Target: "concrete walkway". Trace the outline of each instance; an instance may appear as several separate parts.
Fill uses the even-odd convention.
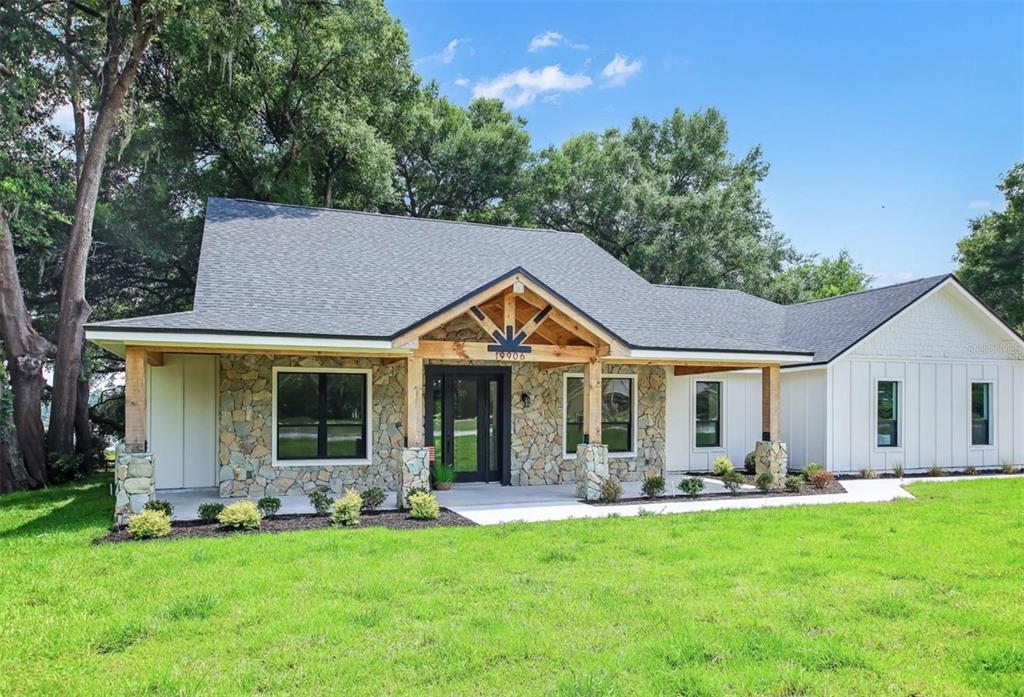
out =
[[[528,522],[549,521],[576,518],[601,518],[611,516],[635,516],[644,511],[660,514],[668,514],[735,509],[770,508],[787,506],[882,502],[913,497],[902,485],[918,482],[953,482],[984,478],[1020,478],[1024,475],[985,475],[971,478],[956,477],[916,478],[903,481],[896,479],[849,479],[841,481],[847,493],[794,496],[747,496],[702,500],[687,500],[594,506],[577,501],[574,484],[537,486],[505,487],[494,484],[458,484],[448,491],[435,492],[440,504],[479,524],[490,525],[519,521]],[[232,499],[218,499],[216,489],[160,490],[156,496],[175,505],[173,518],[177,520],[193,520],[197,518],[198,506],[205,502],[231,503]],[[280,513],[313,513],[307,496],[282,496]],[[627,482],[623,484],[625,498],[640,497],[640,482]],[[705,478],[705,493],[728,493],[717,480]],[[666,483],[668,491],[676,491],[680,476],[668,476]],[[397,506],[394,491],[389,493],[383,509],[393,509]],[[744,485],[743,490],[753,490],[752,486]]]

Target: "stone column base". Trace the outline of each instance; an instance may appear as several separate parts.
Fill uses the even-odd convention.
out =
[[[400,475],[397,479],[398,484],[397,491],[399,508],[405,508],[405,499],[411,489],[418,488],[429,490],[430,482],[429,449],[425,447],[403,448],[401,458],[401,468]]]
[[[786,442],[781,441],[757,441],[754,450],[755,473],[759,475],[765,472],[772,474],[774,484],[780,484],[787,475],[788,463],[788,454]]]
[[[122,442],[115,449],[115,500],[114,521],[116,525],[125,525],[132,514],[140,512],[148,501],[155,497],[155,465],[153,455],[148,453],[129,453]]]
[[[601,485],[610,475],[608,457],[608,446],[603,444],[592,444],[580,443],[577,448],[575,467],[576,492],[577,498],[587,501],[599,500],[601,493]]]

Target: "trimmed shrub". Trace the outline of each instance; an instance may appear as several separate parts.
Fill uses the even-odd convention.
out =
[[[430,494],[429,490],[423,487],[413,487],[408,490],[405,499],[405,504],[406,508],[411,508],[411,500],[415,494],[424,493]]]
[[[894,475],[901,479],[904,477],[905,469],[902,464],[897,464],[893,466],[893,471]]]
[[[867,479],[877,479],[878,475],[877,471],[870,467],[859,470],[862,478]]]
[[[976,466],[970,465],[972,466],[968,466],[964,469],[964,473],[968,475],[975,475],[979,472]],[[1004,467],[1005,469],[1005,464]]]
[[[613,503],[617,501],[621,498],[623,491],[622,485],[616,477],[610,476],[602,481],[599,494],[599,501],[605,503]]]
[[[317,515],[325,516],[329,514],[334,503],[334,499],[325,492],[318,489],[311,492],[308,497],[311,505]]]
[[[932,477],[939,477],[946,476],[947,473],[945,469],[935,463],[928,471],[928,475]]]
[[[279,498],[271,496],[264,496],[257,502],[257,506],[263,517],[269,518],[277,513],[281,506],[281,501]]]
[[[168,501],[156,499],[150,499],[144,506],[144,510],[156,511],[164,513],[170,518],[173,514],[174,506]]]
[[[145,509],[139,513],[129,518],[127,529],[134,539],[144,539],[164,537],[170,534],[171,528],[170,518],[165,512],[154,509]]]
[[[440,508],[435,496],[427,491],[418,491],[409,495],[409,514],[411,518],[422,520],[433,520],[438,518],[440,513]]]
[[[802,476],[792,475],[785,477],[784,483],[784,487],[787,492],[796,493],[800,492],[802,490],[804,483]]]
[[[744,459],[744,465],[745,471],[749,474],[756,474],[756,470],[755,451],[750,451],[752,452],[747,453]]]
[[[665,492],[665,481],[663,476],[657,475],[645,479],[642,485],[642,492],[645,497],[651,498],[659,496]]]
[[[209,523],[216,521],[219,515],[224,508],[224,504],[213,502],[206,502],[198,506],[198,517],[202,522]]]
[[[253,501],[246,499],[228,505],[222,510],[217,519],[224,526],[236,529],[258,529],[263,519],[257,505]]]
[[[685,494],[692,497],[695,497],[703,491],[705,487],[705,484],[703,478],[695,476],[683,478],[679,483],[678,488]]]
[[[744,476],[732,469],[721,476],[721,480],[724,486],[732,493],[736,493],[745,482],[746,481]]]
[[[832,483],[836,479],[834,474],[824,469],[820,469],[813,472],[808,480],[810,485],[819,490],[823,490]]]
[[[381,487],[370,487],[362,493],[363,511],[370,511],[375,510],[383,504],[386,498],[386,493]]]
[[[724,476],[726,473],[736,471],[732,462],[727,456],[719,456],[714,460],[712,465],[711,474],[718,477]]]
[[[335,501],[332,518],[334,523],[345,526],[354,526],[359,524],[360,515],[363,505],[363,500],[361,495],[353,489],[348,489],[341,498]]]
[[[769,472],[763,472],[755,478],[755,486],[760,490],[765,492],[771,490],[774,484],[774,476]]]
[[[805,482],[811,483],[811,478],[816,472],[825,470],[824,466],[819,463],[811,462],[806,465],[801,471],[801,475],[805,481]]]

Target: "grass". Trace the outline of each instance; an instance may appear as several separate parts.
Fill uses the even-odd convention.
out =
[[[917,500],[875,505],[841,505],[422,531],[338,530],[95,546],[89,540],[105,532],[112,508],[104,481],[0,497],[0,694],[316,694],[773,695],[1024,695],[1024,479],[914,484]]]

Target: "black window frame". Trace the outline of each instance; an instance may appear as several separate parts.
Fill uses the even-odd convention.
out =
[[[881,379],[876,381],[875,396],[875,422],[876,438],[875,447],[881,449],[890,449],[902,447],[902,439],[900,417],[902,395],[901,394],[901,381],[893,379]],[[891,418],[883,419],[881,415],[882,384],[893,386],[891,414]],[[884,444],[880,442],[882,433],[881,428],[884,422],[890,425],[892,442]]]
[[[970,386],[970,415],[971,447],[989,447],[994,445],[992,426],[992,399],[993,383],[989,381],[971,381]],[[981,418],[975,416],[974,392],[976,387],[984,387],[985,401],[985,416]],[[978,422],[984,422],[985,426],[985,434],[986,438],[985,442],[975,442],[976,428]]]
[[[720,380],[694,380],[694,420],[693,424],[694,428],[694,448],[701,449],[719,449],[723,448],[722,416],[722,398],[724,387],[724,381]],[[717,385],[717,397],[716,401],[717,409],[717,419],[708,419],[700,420],[697,411],[698,387],[702,384],[710,384]],[[697,442],[699,432],[698,425],[703,423],[714,423],[716,440],[715,444],[701,444]]]
[[[635,448],[635,423],[637,419],[636,409],[637,403],[635,390],[637,379],[635,375],[626,375],[611,374],[602,376],[602,397],[604,396],[604,389],[605,381],[624,380],[629,383],[629,419],[625,422],[617,420],[605,420],[602,400],[602,434],[607,425],[619,426],[625,423],[627,430],[626,444],[624,449],[613,449],[609,445],[609,453],[620,454],[633,453]],[[579,380],[582,386],[583,377],[576,375],[567,375],[565,385],[565,398],[564,413],[565,421],[563,450],[565,456],[575,456],[575,450],[570,451],[568,447],[569,443],[568,435],[570,425],[579,426],[581,437],[584,435],[582,413],[579,420],[569,420],[568,405],[570,391],[569,386],[569,380]]]
[[[369,420],[370,416],[370,375],[362,371],[343,371],[316,369],[308,370],[279,370],[274,372],[275,401],[274,406],[274,448],[275,462],[285,463],[311,461],[335,461],[352,462],[369,460],[370,438]],[[317,394],[317,423],[301,424],[288,424],[308,427],[317,426],[317,454],[291,457],[282,456],[280,446],[280,379],[288,375],[314,375],[318,377]],[[329,425],[327,416],[328,391],[327,386],[328,376],[346,375],[357,376],[362,379],[362,410],[360,423],[362,436],[358,442],[356,454],[351,456],[328,455],[328,431]]]

